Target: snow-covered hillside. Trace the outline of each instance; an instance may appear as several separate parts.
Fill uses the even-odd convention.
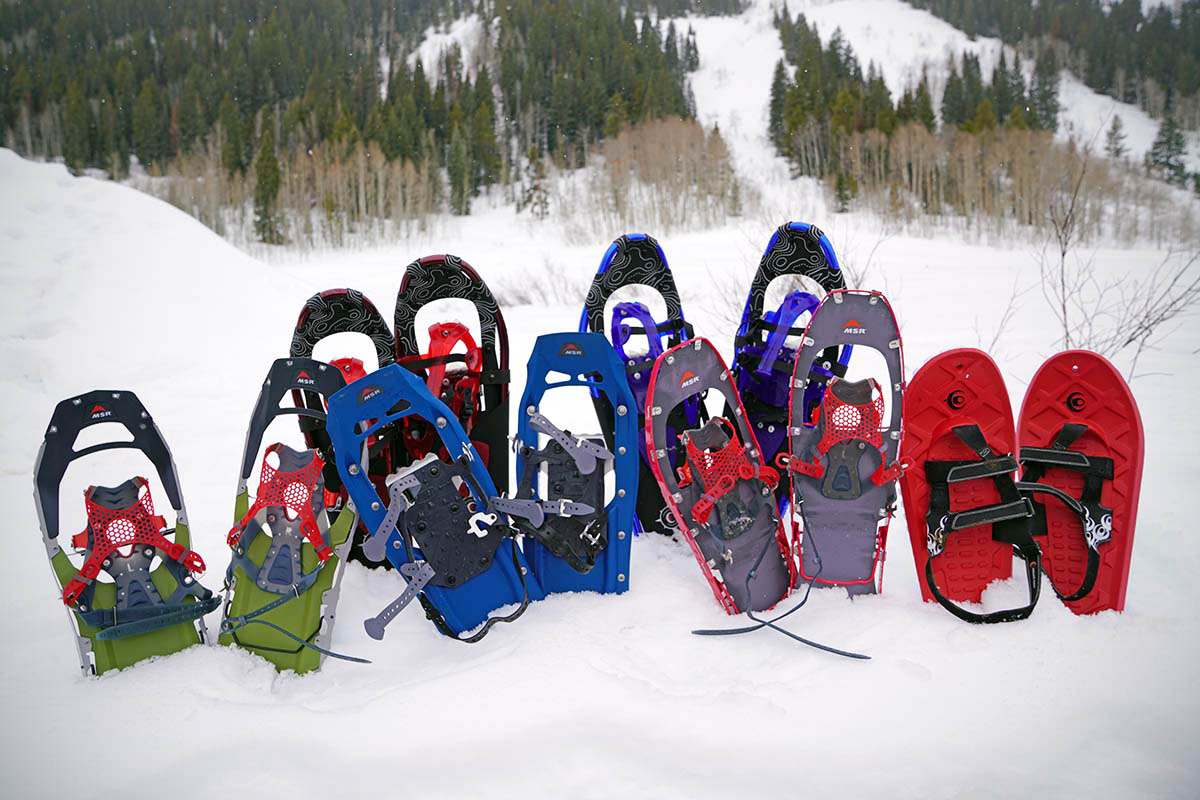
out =
[[[969,626],[921,600],[902,516],[893,523],[883,595],[850,601],[839,590],[820,591],[785,625],[805,637],[872,655],[871,662],[851,662],[811,650],[767,631],[726,640],[695,637],[690,629],[729,626],[684,544],[643,536],[634,541],[630,592],[618,597],[561,594],[537,604],[472,647],[450,642],[410,608],[374,643],[360,625],[400,592],[400,576],[350,564],[344,583],[333,649],[374,660],[369,666],[330,661],[314,676],[277,675],[267,663],[241,650],[202,646],[95,680],[80,679],[66,619],[45,561],[31,496],[33,460],[54,403],[92,388],[132,388],[153,413],[177,460],[197,549],[209,563],[204,584],[219,589],[245,426],[265,371],[287,348],[295,317],[309,294],[335,285],[362,288],[388,318],[405,263],[426,253],[453,252],[473,263],[500,295],[510,334],[514,391],[524,385],[524,364],[537,334],[575,328],[586,287],[614,230],[584,243],[507,206],[480,207],[470,218],[442,218],[425,233],[378,249],[300,257],[283,249],[266,264],[235,250],[190,217],[123,185],[69,176],[62,166],[30,163],[0,149],[0,355],[9,369],[0,448],[0,502],[13,523],[0,592],[0,639],[9,646],[0,666],[0,796],[58,798],[68,793],[123,797],[362,796],[731,798],[850,793],[872,797],[1187,797],[1200,791],[1200,694],[1193,689],[1200,634],[1189,578],[1200,570],[1200,544],[1187,500],[1200,476],[1188,445],[1200,440],[1200,417],[1180,412],[1200,367],[1200,320],[1189,316],[1141,360],[1134,388],[1148,436],[1141,508],[1126,611],[1078,619],[1047,591],[1031,620],[1004,626]],[[720,123],[742,177],[762,193],[763,211],[719,229],[659,237],[678,280],[688,318],[728,356],[743,295],[772,228],[788,219],[806,219],[825,228],[844,263],[867,272],[863,286],[887,291],[901,323],[908,377],[928,358],[950,347],[989,346],[1015,286],[1022,300],[993,348],[1016,406],[1035,368],[1056,349],[1054,322],[1038,287],[1037,242],[993,247],[881,233],[867,217],[829,214],[813,181],[792,181],[765,141],[769,75],[781,52],[765,1],[735,19],[693,19],[703,62],[693,84],[704,121]],[[848,0],[804,6],[828,36],[839,23],[857,52],[887,54],[889,35],[932,52],[953,34],[885,27],[902,3]],[[1166,255],[1156,250],[1098,249],[1083,252],[1099,280],[1152,268]],[[72,468],[63,491],[65,528],[82,523],[81,486],[128,477],[136,462],[123,461],[111,472]],[[1013,581],[988,590],[986,606],[1015,605],[1024,588]],[[596,429],[586,402],[557,422],[579,432]],[[341,338],[317,354],[371,356],[363,341]],[[887,79],[904,81],[902,47]],[[283,422],[271,434],[295,436]]]

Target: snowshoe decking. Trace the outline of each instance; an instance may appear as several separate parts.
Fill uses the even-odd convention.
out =
[[[621,593],[630,586],[630,561],[639,468],[637,410],[623,367],[611,345],[600,333],[559,333],[539,336],[529,359],[525,392],[521,398],[516,439],[518,486],[515,496],[517,505],[503,506],[525,537],[524,554],[545,592],[593,590],[604,593]],[[616,412],[613,448],[607,449],[603,437],[578,437],[560,429],[538,411],[546,392],[565,386],[582,386],[602,395]],[[614,498],[605,505],[605,473],[614,471]],[[545,474],[543,497],[538,476]],[[544,447],[539,445],[540,434],[548,438]]]
[[[881,583],[887,531],[896,498],[895,481],[901,470],[897,457],[900,445],[903,381],[902,353],[897,323],[885,296],[877,292],[838,290],[829,294],[814,313],[796,356],[790,405],[789,452],[778,456],[777,463],[790,474],[793,536],[799,546],[801,579],[820,584],[844,586],[851,594],[875,593]],[[851,381],[823,375],[814,378],[812,370],[827,354],[847,345],[872,348],[881,353],[889,369],[885,385],[872,380]],[[828,380],[816,406],[810,413],[808,391],[814,382]],[[890,397],[890,418],[886,418],[885,391]]]
[[[309,298],[299,316],[292,337],[289,354],[294,358],[312,358],[317,344],[326,337],[341,333],[358,333],[371,339],[379,368],[394,362],[394,352],[392,334],[386,322],[375,306],[362,292],[347,287],[323,291]],[[384,427],[370,440],[368,475],[385,492],[384,481],[398,463],[403,462],[403,451],[397,442],[399,431]],[[307,445],[322,452],[332,452],[323,422],[314,417],[298,414],[297,419]],[[339,369],[346,384],[366,374],[366,366],[357,358],[330,359],[329,364]],[[311,391],[298,389],[293,391],[293,405],[324,413],[327,396],[321,396]],[[326,490],[344,495],[336,469],[328,462],[324,472]],[[360,527],[354,536],[348,559],[366,563],[361,554],[361,542],[368,533]]]
[[[395,363],[350,384],[329,399],[328,431],[334,446],[339,474],[371,535],[362,548],[369,561],[390,560],[409,584],[405,592],[376,617],[364,624],[372,638],[383,638],[384,628],[412,599],[418,598],[440,633],[462,641],[479,641],[495,622],[516,620],[529,602],[544,596],[535,576],[526,574],[528,569],[504,514],[493,509],[497,494],[489,473],[451,410],[431,394],[422,379]],[[445,459],[433,453],[389,476],[387,491],[382,495],[364,473],[362,446],[379,427],[402,422],[411,416],[437,429]],[[518,610],[500,618],[490,616],[497,608],[517,603]],[[459,635],[483,624],[482,630],[464,639]]]
[[[155,423],[133,392],[98,390],[60,402],[54,411],[35,465],[35,500],[47,555],[76,630],[76,645],[83,674],[103,674],[150,657],[169,654],[208,640],[202,617],[217,607],[220,600],[195,579],[205,571],[204,561],[192,549],[184,504],[172,456]],[[176,516],[175,528],[167,528],[164,518],[156,514],[147,479],[137,476],[114,487],[91,486],[85,491],[86,528],[71,541],[84,560],[78,568],[60,546],[60,484],[70,463],[98,452],[121,448],[140,450],[154,466]],[[76,437],[84,429],[99,423],[119,423],[131,434],[131,441],[109,440],[75,450]],[[113,579],[110,583],[99,580],[102,571]]]
[[[508,336],[505,323],[493,293],[471,265],[454,255],[432,255],[413,261],[406,269],[397,295],[394,320],[394,351],[397,361],[424,379],[434,396],[444,401],[475,444],[496,486],[508,490],[509,372]],[[476,346],[467,327],[453,322],[432,326],[429,353],[422,353],[417,340],[416,323],[418,312],[428,303],[446,299],[462,299],[474,304],[480,327],[480,342]],[[407,419],[403,439],[410,461],[418,461],[438,446],[438,433],[417,418]],[[451,352],[458,341],[464,343],[465,355]],[[446,366],[462,361],[465,368],[448,371]]]
[[[767,289],[777,279],[787,276],[807,278],[817,285],[823,294],[846,287],[835,252],[827,237],[813,225],[790,221],[773,233],[752,281],[736,335],[733,368],[739,392],[767,463],[773,463],[777,454],[786,449],[790,394],[796,350],[785,343],[789,337],[803,335],[804,329],[796,324],[802,315],[811,315],[821,300],[816,294],[798,290],[789,292],[776,311],[765,311]],[[829,378],[844,375],[852,346],[826,349],[813,363],[810,382],[805,391],[808,412],[818,403]],[[787,485],[782,481],[776,496],[780,501],[787,500]]]
[[[1029,617],[1041,592],[1040,555],[1029,533],[1030,505],[1019,493],[1013,477],[1017,466],[1013,456],[1015,441],[1012,412],[1004,380],[992,359],[980,350],[965,348],[946,351],[922,365],[908,386],[904,412],[904,441],[902,457],[908,466],[900,480],[908,528],[922,596],[926,602],[935,600],[960,619],[977,623],[1005,622]],[[963,608],[958,603],[980,603],[983,591],[994,581],[1011,578],[1014,552],[1026,565],[1029,602],[1023,607],[980,614]]]
[[[589,289],[580,321],[580,331],[611,335],[611,341],[623,365],[639,414],[638,429],[645,428],[644,410],[650,375],[657,357],[667,348],[692,338],[692,327],[685,321],[677,287],[661,247],[655,239],[645,234],[632,233],[619,237],[607,249]],[[642,463],[638,482],[637,515],[640,530],[672,535],[676,532],[676,526],[658,488],[651,469],[651,459],[641,446]],[[608,301],[617,291],[631,285],[645,287],[661,296],[668,318],[658,323],[644,304],[630,301],[614,304],[609,331],[605,328],[605,312]],[[614,447],[615,416],[610,400],[602,394],[593,393],[593,399],[609,449]],[[674,431],[696,424],[696,406],[693,401],[677,411],[670,425]],[[642,337],[646,341],[645,353],[629,344]]]
[[[279,669],[304,673],[319,668],[326,655],[355,660],[329,651],[342,571],[358,517],[338,492],[326,491],[328,477],[337,480],[331,447],[298,451],[278,442],[267,447],[261,462],[259,482],[252,505],[248,485],[268,425],[279,416],[296,415],[315,424],[305,426],[313,437],[327,442],[324,411],[300,405],[280,406],[287,394],[315,396],[321,409],[326,399],[345,385],[340,369],[308,358],[276,359],[265,379],[248,427],[235,504],[235,524],[227,536],[232,554],[226,577],[226,597],[219,637],[220,644],[236,644],[267,659]]]
[[[646,445],[653,458],[651,468],[665,500],[721,605],[731,614],[769,609],[786,597],[795,579],[794,566],[773,493],[780,475],[765,463],[730,374],[719,354],[706,339],[694,339],[671,348],[658,359],[650,378],[645,427]],[[723,395],[732,418],[717,417],[677,435],[669,429],[673,411],[690,401],[699,402],[710,389]]]
[[[1056,594],[1076,615],[1123,609],[1129,572],[1144,455],[1144,436],[1137,404],[1121,375],[1106,359],[1092,352],[1076,350],[1056,354],[1043,364],[1029,385],[1021,409],[1017,435],[1022,473],[1017,487],[1033,504],[1032,532],[1042,551],[1042,566]]]

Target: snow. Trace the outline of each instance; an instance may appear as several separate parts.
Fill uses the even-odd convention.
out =
[[[207,587],[219,588],[245,426],[266,368],[286,350],[297,312],[311,293],[338,285],[363,289],[387,318],[405,263],[430,252],[452,252],[469,260],[500,295],[510,334],[514,392],[524,385],[524,364],[537,333],[574,329],[589,279],[615,230],[585,241],[502,206],[482,207],[471,218],[443,218],[428,233],[375,249],[301,257],[284,249],[266,263],[239,252],[183,213],[123,185],[69,176],[62,166],[30,163],[0,149],[0,356],[8,369],[0,455],[0,499],[14,526],[0,594],[0,636],[8,654],[0,663],[0,795],[45,798],[81,790],[103,796],[209,798],[227,796],[353,797],[403,792],[412,796],[728,797],[847,793],[904,797],[1195,796],[1200,782],[1194,747],[1200,732],[1200,694],[1193,689],[1200,637],[1192,579],[1200,570],[1200,546],[1186,499],[1200,477],[1188,445],[1200,438],[1200,417],[1179,410],[1197,388],[1200,323],[1188,316],[1141,363],[1132,387],[1145,420],[1147,461],[1126,611],[1078,619],[1047,591],[1031,620],[976,628],[921,600],[902,516],[893,523],[883,595],[852,601],[837,590],[820,591],[785,625],[803,636],[873,656],[862,664],[822,654],[767,631],[716,641],[691,635],[691,629],[730,626],[684,544],[654,538],[635,539],[630,591],[623,596],[555,595],[469,648],[442,638],[417,610],[400,615],[381,642],[369,641],[360,623],[400,593],[399,576],[349,565],[332,646],[375,661],[365,666],[329,660],[317,675],[277,675],[266,662],[233,648],[199,647],[97,679],[81,679],[30,501],[33,460],[54,403],[93,388],[132,388],[149,408],[175,454],[198,551],[208,560]],[[989,245],[887,234],[867,217],[830,214],[812,181],[792,181],[765,143],[766,89],[780,49],[764,3],[737,19],[694,20],[703,64],[693,81],[699,107],[729,138],[740,174],[763,193],[763,212],[717,229],[659,237],[677,278],[689,320],[728,356],[745,288],[774,226],[792,217],[824,227],[845,264],[870,268],[864,284],[887,292],[901,323],[908,377],[929,357],[951,347],[989,345],[1014,286],[1026,294],[993,351],[1017,407],[1036,366],[1055,351],[1053,322],[1038,287],[1037,241]],[[1099,279],[1154,267],[1166,254],[1149,248],[1085,250]],[[76,467],[62,496],[65,530],[83,519],[74,499],[85,483],[130,476]],[[989,609],[1022,600],[1019,578],[988,590]],[[585,403],[558,424],[583,432],[596,429]],[[553,272],[540,300],[504,302]],[[268,434],[296,436],[282,423]]]
[[[421,62],[427,79],[437,82],[441,75],[441,63],[447,50],[456,45],[461,49],[464,74],[472,63],[471,55],[484,36],[483,24],[478,14],[472,14],[465,17],[457,19],[446,25],[426,29],[421,44],[406,58],[409,69],[414,68],[418,60]]]

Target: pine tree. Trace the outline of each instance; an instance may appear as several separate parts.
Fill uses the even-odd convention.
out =
[[[998,62],[992,73],[989,91],[993,107],[998,111],[1000,123],[1005,120],[1014,103],[1011,88],[1008,68],[1004,50],[1002,46]]]
[[[134,150],[144,167],[162,161],[167,155],[167,135],[166,118],[159,96],[157,85],[148,77],[143,82],[134,106],[133,123],[133,140]]]
[[[281,181],[280,170],[275,152],[273,126],[270,120],[266,120],[263,125],[264,129],[255,163],[256,182],[254,195],[255,199],[255,229],[260,241],[267,244],[280,244],[282,240],[276,216],[276,203]]]
[[[1161,125],[1150,150],[1145,157],[1145,164],[1148,173],[1173,185],[1183,186],[1186,179],[1186,173],[1184,163],[1185,143],[1183,131],[1173,116],[1168,116]]]
[[[607,138],[614,138],[629,121],[629,113],[622,93],[618,92],[609,97],[605,117],[603,135]]]
[[[985,97],[977,106],[971,118],[963,128],[969,132],[975,134],[993,130],[998,126],[991,100]]]
[[[471,167],[467,141],[460,127],[455,127],[451,135],[449,152],[447,158],[447,170],[450,183],[450,205],[452,213],[456,215],[466,215],[470,213],[471,194],[470,179]]]
[[[788,86],[787,71],[782,58],[776,65],[770,92],[769,115],[769,135],[777,150],[781,150],[784,134],[783,120],[784,112],[784,100]]]
[[[1004,128],[1011,130],[1028,130],[1030,127],[1024,105],[1014,105],[1013,109],[1009,113],[1005,121]]]
[[[932,97],[928,83],[927,75],[923,72],[921,81],[918,87],[915,99],[915,118],[925,126],[928,131],[933,132],[937,125],[932,103]]]
[[[685,57],[684,59],[687,71],[691,72],[699,69],[700,63],[700,58],[696,41],[694,28],[689,24],[685,47]]]
[[[66,165],[76,175],[93,161],[92,143],[94,123],[90,106],[84,96],[81,83],[77,80],[71,83],[67,92],[64,113],[64,127],[63,154]]]
[[[1114,115],[1105,138],[1105,151],[1109,158],[1115,161],[1121,161],[1129,151],[1125,144],[1126,136],[1123,129],[1123,123],[1120,115]]]
[[[220,106],[218,115],[224,138],[221,157],[223,166],[227,173],[232,174],[236,172],[244,173],[247,165],[245,154],[246,147],[245,124],[240,111],[230,94],[226,93],[223,98]]]
[[[966,122],[967,114],[964,86],[962,79],[958,73],[956,64],[952,62],[944,91],[941,109],[942,123],[945,127],[960,126]]]
[[[1046,46],[1039,55],[1035,67],[1033,81],[1030,91],[1030,102],[1036,127],[1046,130],[1056,131],[1058,126],[1059,101],[1058,96],[1060,77],[1057,62],[1052,47]]]

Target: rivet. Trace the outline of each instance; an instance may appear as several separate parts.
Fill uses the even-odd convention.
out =
[[[625,446],[621,446],[619,447],[618,448],[618,454],[623,455],[627,452],[627,450]]]
[[[371,505],[372,510],[379,510],[380,508],[380,503],[377,501],[373,501]]]
[[[617,577],[618,582],[624,583],[623,582],[625,581],[625,577],[624,573],[620,573]]]
[[[617,412],[619,416],[625,416],[627,413],[627,407],[623,404],[617,407]]]
[[[353,475],[359,474],[359,468],[357,464],[350,464],[348,468],[348,472]]]
[[[437,427],[442,428],[446,426],[447,422],[445,418],[439,416],[436,421]]]
[[[627,535],[625,531],[619,531],[618,534],[618,539],[622,540],[626,538],[626,534]]]
[[[619,497],[623,497],[627,494],[626,493],[624,489],[619,489],[617,493]]]

